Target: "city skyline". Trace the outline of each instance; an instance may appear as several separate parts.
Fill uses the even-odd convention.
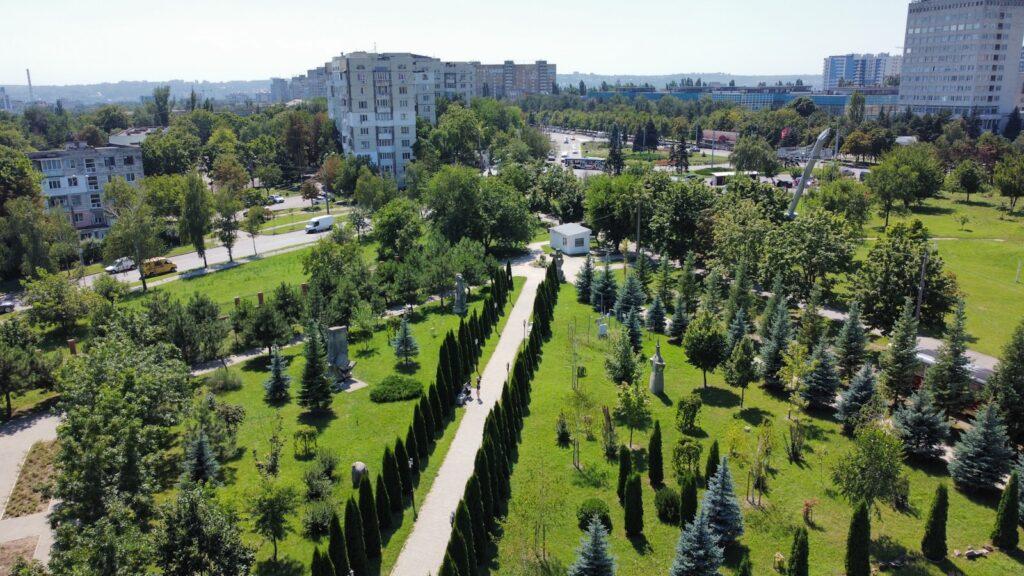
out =
[[[796,0],[772,9],[752,0],[727,0],[713,4],[650,0],[627,7],[605,0],[588,3],[586,12],[578,5],[559,5],[527,0],[512,9],[498,5],[480,5],[460,0],[443,0],[430,6],[397,0],[386,15],[378,15],[370,5],[341,6],[321,0],[300,0],[279,11],[275,2],[263,0],[243,3],[232,0],[211,5],[189,0],[170,6],[155,5],[143,12],[124,0],[102,3],[57,1],[46,6],[23,4],[7,7],[0,59],[0,84],[25,84],[25,68],[31,68],[35,85],[61,85],[142,80],[192,79],[213,81],[249,80],[288,76],[329,60],[343,51],[420,52],[446,60],[497,62],[546,60],[559,63],[559,72],[643,75],[720,72],[745,75],[820,74],[823,56],[851,52],[901,52],[907,1],[866,0],[855,5],[835,0]],[[55,11],[90,34],[51,37],[40,43],[37,24],[51,18]],[[644,56],[625,58],[627,48]],[[443,35],[438,25],[423,26],[428,21],[444,24]],[[722,18],[722,14],[745,14],[749,16]],[[607,41],[618,33],[621,42]]]

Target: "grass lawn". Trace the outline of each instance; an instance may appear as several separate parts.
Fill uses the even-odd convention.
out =
[[[389,375],[400,371],[417,378],[427,387],[436,372],[438,350],[446,332],[458,326],[459,317],[442,311],[438,305],[431,305],[416,314],[412,329],[422,351],[411,368],[402,368],[388,343],[386,331],[381,329],[369,341],[352,343],[350,351],[357,365],[353,375],[371,387],[335,395],[330,416],[310,417],[295,403],[304,363],[302,345],[284,349],[289,361],[288,373],[292,376],[292,401],[279,408],[264,403],[262,382],[268,377],[267,360],[261,357],[234,368],[242,377],[244,384],[241,390],[223,393],[221,400],[244,406],[247,416],[238,433],[239,456],[224,466],[225,485],[218,490],[221,499],[243,513],[261,481],[254,464],[253,449],[263,458],[269,449],[268,439],[274,430],[277,414],[282,418],[284,446],[280,479],[303,494],[302,474],[309,464],[296,459],[291,437],[300,424],[315,426],[319,432],[318,445],[336,453],[340,459],[338,478],[332,499],[341,506],[352,492],[349,467],[355,461],[365,462],[374,478],[380,469],[383,450],[400,436],[404,438],[412,417],[414,401],[378,404],[369,401],[370,388]],[[290,521],[295,532],[280,544],[281,567],[267,563],[272,546],[253,534],[247,534],[247,541],[259,547],[257,574],[299,574],[305,571],[316,543],[302,535],[301,519],[305,506],[300,506]],[[427,461],[416,491],[416,503],[422,503],[450,444],[462,413],[458,410],[455,422],[450,424]],[[387,574],[412,526],[412,508],[404,510],[401,526],[386,540],[380,573]],[[486,343],[481,365],[490,357],[505,320],[503,316],[499,328]],[[522,279],[518,277],[507,310],[511,308],[522,287]],[[474,310],[482,306],[482,298],[478,295],[471,300]]]
[[[581,534],[574,514],[582,500],[597,496],[609,505],[614,526],[609,543],[621,576],[643,576],[666,573],[672,564],[679,528],[659,522],[654,505],[654,492],[644,475],[644,538],[631,541],[623,533],[623,513],[615,494],[618,464],[604,460],[600,443],[601,406],[615,407],[617,390],[604,374],[603,362],[609,341],[596,339],[593,310],[576,302],[573,286],[564,284],[556,310],[552,339],[545,344],[543,361],[533,381],[532,399],[512,480],[513,495],[498,552],[489,570],[498,574],[526,574],[530,555],[541,546],[535,538],[534,520],[539,515],[547,519],[546,548],[550,559],[564,567],[573,562]],[[835,493],[830,477],[834,465],[852,446],[831,417],[811,417],[805,461],[798,465],[787,462],[782,445],[788,404],[754,386],[747,390],[744,410],[739,410],[739,392],[727,387],[718,373],[709,374],[710,389],[702,393],[704,404],[699,422],[703,432],[697,439],[703,444],[702,466],[712,441],[718,439],[723,455],[730,455],[730,466],[744,513],[746,532],[737,547],[729,551],[723,574],[734,574],[743,547],[749,550],[755,574],[770,574],[775,552],[789,556],[793,530],[803,522],[801,512],[806,501],[818,501],[813,510],[814,525],[809,527],[811,572],[816,575],[841,575],[851,506]],[[911,513],[899,513],[886,506],[872,519],[873,561],[887,560],[918,551],[928,507],[938,482],[951,484],[944,466],[909,466]],[[555,426],[560,412],[572,413],[568,399],[570,375],[569,332],[575,326],[579,352],[588,374],[581,380],[593,401],[590,411],[598,440],[581,443],[582,474],[573,467],[571,449],[556,446]],[[701,373],[687,364],[681,348],[661,342],[666,364],[666,397],[651,399],[653,417],[662,423],[666,483],[675,486],[671,465],[671,451],[681,434],[674,428],[675,401],[701,387]],[[948,534],[949,551],[986,544],[995,518],[996,497],[971,498],[951,489]],[[748,467],[759,425],[772,421],[776,443],[769,488],[759,510],[745,501]],[[1024,570],[1021,558],[994,552],[990,557],[972,562],[959,558],[937,566],[920,560],[894,574],[945,575],[953,566],[972,576],[1015,574]],[[650,430],[635,432],[634,445],[646,447]],[[645,339],[644,357],[653,355],[654,340]],[[618,438],[624,444],[630,435],[626,427],[618,427]],[[549,513],[537,512],[539,501],[553,506]],[[557,495],[549,495],[551,486],[557,486]],[[646,387],[647,372],[640,382]]]

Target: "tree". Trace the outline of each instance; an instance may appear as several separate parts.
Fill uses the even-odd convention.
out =
[[[779,389],[782,385],[779,373],[783,366],[785,353],[789,344],[790,330],[789,311],[783,303],[778,306],[770,326],[768,337],[763,343],[760,350],[761,374],[765,387]]]
[[[686,474],[679,479],[680,487],[680,525],[684,527],[696,518],[698,508],[697,495],[698,483],[695,474]]]
[[[56,325],[63,336],[68,336],[77,323],[88,314],[94,295],[75,281],[62,274],[53,274],[44,270],[39,270],[36,279],[23,281],[24,291],[23,302],[30,307],[27,314],[30,322],[35,326]]]
[[[596,310],[602,313],[606,313],[614,307],[618,290],[617,282],[613,273],[610,271],[608,263],[606,262],[604,269],[596,273],[591,287],[590,300],[590,304]]]
[[[228,189],[237,194],[241,192],[249,182],[250,178],[245,169],[234,154],[224,153],[216,157],[213,162],[212,169],[210,173],[213,181],[217,188],[221,190]]]
[[[269,303],[254,310],[251,317],[241,327],[243,331],[243,337],[247,345],[254,345],[267,349],[269,356],[273,347],[282,345],[286,343],[291,333],[292,327],[273,303]],[[237,310],[243,310],[240,306]]]
[[[464,499],[457,505],[454,528],[463,535],[464,541],[470,568],[470,574],[475,573],[475,567],[481,563],[475,545],[472,519]],[[484,553],[481,549],[480,554]]]
[[[959,300],[956,308],[953,322],[939,350],[935,363],[925,372],[925,386],[933,393],[938,404],[949,413],[958,413],[967,407],[972,401],[971,389],[972,379],[970,371],[970,361],[966,355],[965,305],[963,300]]]
[[[391,344],[397,356],[401,357],[404,365],[408,366],[411,358],[417,356],[419,352],[419,348],[417,343],[411,332],[407,318],[403,315],[402,320],[397,333]]]
[[[633,384],[622,383],[618,388],[618,401],[614,411],[616,417],[626,423],[630,431],[629,444],[632,448],[633,431],[638,428],[643,428],[649,423],[651,416],[649,395],[646,388]]]
[[[216,482],[219,472],[219,465],[205,430],[199,429],[186,440],[185,454],[182,463],[181,481],[183,486],[198,485]]]
[[[199,256],[203,258],[204,268],[207,267],[205,236],[209,231],[212,214],[212,202],[210,194],[201,177],[195,172],[190,172],[186,178],[185,185],[181,198],[179,225],[179,235],[183,240],[191,243]]]
[[[634,472],[627,481],[625,489],[624,500],[624,512],[625,516],[624,525],[627,537],[637,537],[641,535],[643,531],[643,506],[641,482],[638,474]]]
[[[119,176],[106,185],[105,192],[107,210],[112,218],[113,223],[104,240],[104,250],[108,261],[129,254],[137,265],[144,292],[148,289],[143,263],[148,259],[159,254],[162,250],[162,243],[157,236],[158,226],[151,207],[147,200],[144,189],[133,188]]]
[[[643,336],[643,331],[638,310],[638,308],[632,308],[627,315],[625,319],[625,330],[628,336],[631,345],[634,351],[638,354],[642,352]]]
[[[953,171],[946,176],[946,187],[949,191],[963,193],[965,196],[965,201],[970,204],[970,196],[981,191],[984,184],[986,175],[983,167],[971,158],[960,162]]]
[[[594,279],[594,269],[592,256],[588,253],[583,266],[577,274],[575,282],[575,286],[577,294],[577,300],[582,303],[589,303],[591,298],[591,289]]]
[[[625,164],[622,153],[622,136],[618,124],[613,124],[609,135],[608,154],[605,164],[605,170],[610,173],[616,176],[621,174]]]
[[[878,198],[881,212],[885,220],[885,227],[888,227],[890,213],[898,202],[908,206],[914,202],[921,202],[936,195],[943,184],[943,173],[942,168],[931,144],[917,144],[908,146],[897,146],[884,156],[881,161],[869,174],[867,182]]]
[[[714,476],[708,479],[708,488],[703,497],[702,504],[702,515],[706,514],[709,527],[720,545],[725,546],[737,540],[744,532],[742,515],[734,491],[732,476],[728,466],[728,457],[724,457]]]
[[[723,561],[723,552],[719,545],[716,537],[711,529],[706,511],[702,510],[698,516],[687,524],[681,534],[677,543],[675,557],[669,572],[670,576],[717,576]]]
[[[1009,198],[1010,202],[1010,213],[1014,211],[1019,198],[1024,195],[1024,154],[1012,153],[996,164],[994,174],[994,183],[1002,196]]]
[[[618,453],[618,474],[617,495],[620,503],[624,503],[626,486],[632,473],[632,462],[630,450],[625,446],[620,446]]]
[[[599,519],[595,517],[590,520],[585,536],[581,537],[581,542],[577,552],[577,558],[568,569],[567,576],[615,576],[615,561],[610,555],[607,542],[608,534],[607,530]]]
[[[310,179],[306,179],[300,186],[299,193],[301,198],[310,202],[311,209],[319,198],[320,192],[315,180]]]
[[[270,212],[262,206],[253,206],[247,210],[240,227],[249,235],[253,246],[253,254],[257,256],[257,248],[255,238],[260,232],[263,226],[271,216]]]
[[[1024,442],[1024,321],[1015,328],[1009,342],[1004,347],[1000,361],[993,374],[989,379],[987,385],[1003,419],[1007,426],[1007,431],[1013,442],[1019,444]]]
[[[835,368],[827,337],[823,336],[812,353],[810,360],[812,367],[803,380],[800,392],[802,397],[813,406],[820,408],[831,406],[841,385],[840,380]]]
[[[846,434],[852,434],[855,428],[864,423],[861,413],[871,402],[875,394],[875,378],[874,373],[870,365],[865,364],[851,381],[849,388],[841,396],[837,405],[837,419],[843,423],[843,429]]]
[[[611,381],[615,383],[635,384],[641,369],[641,361],[638,355],[634,350],[627,331],[622,329],[613,335],[611,345],[605,360],[605,371]]]
[[[946,530],[948,510],[948,493],[945,484],[938,484],[926,521],[924,534],[921,545],[921,549],[924,557],[934,562],[938,562],[945,558],[948,552],[946,540]]]
[[[718,441],[717,439],[713,441],[708,453],[705,468],[705,472],[704,477],[709,484],[717,472],[721,459]]]
[[[729,161],[737,171],[756,171],[771,176],[778,172],[779,161],[774,149],[766,140],[758,136],[741,136],[737,141],[729,157]]]
[[[1003,491],[997,510],[996,522],[991,535],[992,542],[997,547],[1003,550],[1016,550],[1019,541],[1018,528],[1018,507],[1020,490],[1018,473],[1013,471]]]
[[[664,334],[666,325],[665,318],[665,310],[661,298],[656,295],[646,313],[645,319],[647,330],[657,334]]]
[[[214,224],[218,239],[228,252],[230,262],[233,262],[233,249],[240,226],[237,215],[242,206],[235,190],[229,187],[218,189],[214,196],[214,205],[216,213]]]
[[[381,537],[375,499],[370,482],[369,475],[365,473],[361,475],[358,491],[358,505],[363,533],[363,540],[367,558],[379,558],[381,553]]]
[[[380,529],[384,530],[389,529],[393,526],[391,504],[382,475],[378,474],[376,478],[376,482],[374,494],[375,497],[374,506]]]
[[[911,396],[909,404],[898,408],[893,415],[893,422],[896,433],[903,443],[907,452],[914,456],[922,458],[940,458],[944,452],[943,444],[949,435],[949,427],[944,413],[938,408],[933,403],[931,394],[926,390],[920,390]]]
[[[808,536],[806,528],[800,526],[796,530],[787,567],[786,576],[809,576],[809,547]]]
[[[981,491],[991,491],[1010,469],[1010,463],[1013,457],[1013,451],[1010,447],[1005,427],[993,403],[988,403],[978,411],[969,430],[964,433],[954,447],[954,458],[949,464],[949,472],[955,483],[962,488]]]
[[[846,318],[836,337],[834,344],[836,359],[836,366],[841,377],[849,381],[857,373],[864,361],[865,353],[866,337],[864,329],[860,322],[860,303],[855,301],[851,304]]]
[[[387,203],[376,212],[373,218],[376,238],[380,244],[378,255],[379,261],[398,260],[404,260],[414,252],[422,232],[422,221],[418,208],[414,202],[407,198],[397,198]]]
[[[398,463],[391,448],[386,446],[384,453],[382,463],[382,474],[393,512],[401,512],[403,505],[403,496],[401,480],[401,476]]]
[[[42,176],[33,166],[32,162],[20,151],[14,148],[0,144],[0,205],[6,204],[8,200],[21,197],[35,198],[39,195],[40,183]]]
[[[28,325],[23,316],[15,316],[0,323],[0,391],[4,396],[6,407],[6,418],[9,419],[13,416],[12,397],[18,396],[49,380],[52,375],[43,353],[37,348],[38,338]]]
[[[332,514],[329,526],[329,541],[326,555],[330,558],[336,574],[344,575],[349,573],[349,564],[344,532],[342,530],[340,521],[337,512]]]
[[[344,539],[350,572],[358,576],[368,576],[369,562],[364,542],[362,522],[359,508],[354,498],[350,497],[346,503],[345,508]]]
[[[856,507],[849,526],[845,559],[846,576],[871,576],[870,556],[871,530],[870,518],[868,508],[864,503],[859,503]]]
[[[890,339],[890,344],[882,354],[879,361],[882,374],[881,383],[883,392],[894,406],[911,393],[914,388],[918,365],[917,354],[917,333],[918,325],[914,315],[914,302],[908,297],[904,302],[903,311],[893,329]]]
[[[280,485],[265,478],[257,495],[250,503],[250,512],[253,522],[255,532],[266,539],[270,540],[273,546],[272,560],[276,563],[278,559],[278,541],[283,539],[292,531],[287,517],[294,511],[297,497],[294,488]]]
[[[641,308],[646,302],[646,295],[644,291],[644,287],[636,273],[632,274],[628,274],[615,299],[615,303],[613,309],[616,317],[620,322],[625,321],[627,317],[632,310]]]
[[[326,554],[322,554],[319,548],[315,548],[313,554],[311,562],[311,576],[335,576],[335,569],[329,558]]]
[[[689,363],[702,371],[704,388],[707,389],[707,372],[715,370],[726,358],[725,337],[720,324],[712,312],[705,308],[701,308],[688,326],[683,339],[683,346]]]
[[[332,402],[331,381],[328,369],[326,347],[320,325],[312,321],[307,328],[307,336],[304,355],[306,361],[302,371],[301,386],[298,404],[309,410],[326,410]]]
[[[1008,116],[1007,121],[1002,130],[1002,136],[1012,142],[1020,135],[1022,127],[1019,107],[1015,107]]]
[[[731,353],[725,363],[724,377],[727,384],[741,390],[740,410],[743,408],[746,388],[757,379],[758,375],[755,361],[756,355],[755,344],[752,338],[745,334],[733,348]]]
[[[681,344],[689,323],[689,317],[686,310],[686,303],[683,297],[679,296],[675,304],[672,318],[668,328],[668,335],[671,340]]]
[[[903,445],[899,439],[887,431],[877,426],[862,426],[856,433],[853,449],[837,463],[833,471],[833,480],[841,493],[852,503],[863,502],[872,508],[878,500],[891,502],[898,492],[900,484],[904,480],[903,465]]]
[[[206,574],[224,576],[242,576],[248,574],[254,560],[254,552],[243,541],[234,516],[220,507],[203,489],[196,487],[182,490],[174,501],[165,506],[162,512],[161,529],[156,536],[155,563],[165,574]]]

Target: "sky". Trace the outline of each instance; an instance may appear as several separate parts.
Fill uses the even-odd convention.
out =
[[[908,0],[592,0],[564,2],[549,0],[389,0],[385,2],[340,0],[177,0],[173,2],[143,2],[123,0],[50,0],[43,2],[4,0],[0,13],[0,84],[25,84],[25,68],[31,68],[35,85],[96,83],[123,80],[249,80],[291,76],[328,61],[339,53],[365,50],[417,52],[450,60],[474,60],[486,62],[547,60],[557,64],[559,73],[588,72],[607,74],[668,74],[690,72],[721,72],[739,74],[820,74],[823,57],[829,54],[887,51],[901,54]]]

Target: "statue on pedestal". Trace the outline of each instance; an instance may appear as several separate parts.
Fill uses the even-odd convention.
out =
[[[656,395],[660,395],[664,393],[664,373],[665,363],[660,352],[660,340],[656,344],[656,350],[654,356],[650,359],[651,363],[651,374],[649,380],[649,389],[652,394]]]
[[[558,281],[561,283],[565,283],[565,275],[563,270],[564,256],[560,250],[556,250],[555,253],[554,260],[556,268]]]
[[[335,326],[328,329],[327,339],[328,365],[337,383],[343,383],[351,377],[352,370],[355,366],[354,362],[350,361],[348,346],[348,326]]]
[[[461,274],[456,274],[455,282],[456,281],[453,303],[453,312],[461,316],[465,315],[468,310],[466,285],[462,275]]]

